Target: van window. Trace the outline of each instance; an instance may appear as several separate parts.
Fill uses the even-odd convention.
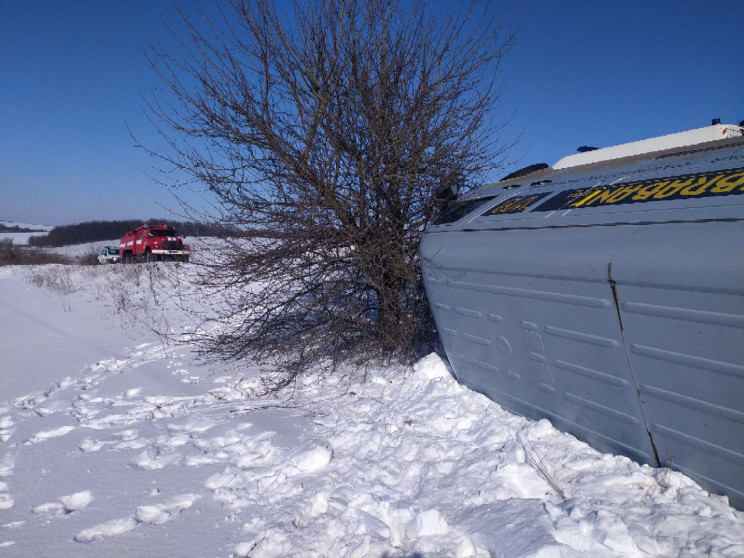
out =
[[[482,205],[496,197],[496,196],[465,200],[448,204],[439,216],[434,220],[433,224],[436,225],[446,224],[454,222],[460,219]]]

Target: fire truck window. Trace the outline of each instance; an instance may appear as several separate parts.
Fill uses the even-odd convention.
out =
[[[175,230],[151,230],[153,231],[149,231],[148,236],[151,237],[161,237],[176,236],[176,234]]]

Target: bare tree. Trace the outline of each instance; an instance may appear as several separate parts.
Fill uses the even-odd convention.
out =
[[[219,295],[218,310],[204,346],[205,352],[227,357],[284,355],[295,364],[384,355],[408,358],[435,336],[422,286],[417,251],[422,232],[438,210],[433,192],[442,187],[466,189],[502,163],[503,145],[495,140],[498,63],[513,39],[494,20],[487,4],[455,5],[457,13],[443,18],[423,0],[306,0],[284,5],[289,11],[280,11],[271,0],[236,0],[216,17],[183,18],[189,35],[183,42],[189,55],[177,59],[160,51],[151,61],[177,102],[153,104],[171,148],[158,155],[215,193],[221,223],[256,237],[253,241],[226,239],[220,260],[211,262],[203,284]]]

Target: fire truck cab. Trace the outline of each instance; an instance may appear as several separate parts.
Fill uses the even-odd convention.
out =
[[[175,229],[162,223],[155,225],[145,224],[133,230],[129,231],[122,237],[119,247],[119,258],[125,263],[132,263],[136,261],[152,261],[167,260],[189,262],[190,247],[183,243],[184,235],[179,236]]]

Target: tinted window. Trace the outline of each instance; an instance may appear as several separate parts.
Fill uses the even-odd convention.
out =
[[[496,196],[491,196],[482,198],[465,200],[448,204],[440,215],[435,220],[433,224],[437,225],[455,222],[492,199]]]

